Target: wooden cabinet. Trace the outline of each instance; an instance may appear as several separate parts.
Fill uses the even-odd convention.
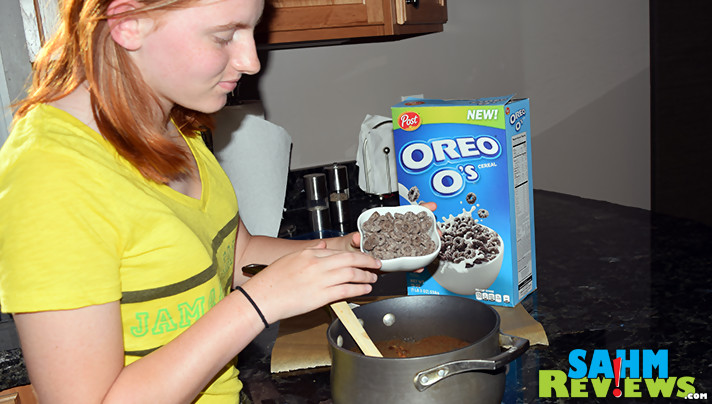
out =
[[[262,22],[257,28],[256,37],[258,44],[288,44],[297,42],[343,40],[358,38],[429,33],[442,31],[447,19],[447,9],[446,0],[266,0],[265,9]]]

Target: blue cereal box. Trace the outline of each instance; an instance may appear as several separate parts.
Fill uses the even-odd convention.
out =
[[[534,230],[529,101],[506,96],[471,100],[408,99],[392,107],[394,137],[400,205],[437,202],[435,213],[442,236],[442,248],[437,259],[421,273],[408,273],[408,294],[460,295],[495,305],[512,307],[536,289]]]

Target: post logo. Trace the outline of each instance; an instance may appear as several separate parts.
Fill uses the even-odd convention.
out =
[[[561,370],[539,370],[539,397],[576,398],[598,397],[633,398],[647,397],[656,398],[667,398],[676,397],[690,399],[707,399],[707,393],[697,393],[693,384],[696,378],[689,376],[669,376],[668,361],[668,350],[617,350],[613,353],[606,350],[595,350],[591,352],[581,349],[575,349],[570,352],[568,373]]]
[[[408,131],[413,131],[419,128],[422,121],[420,115],[415,112],[404,112],[399,116],[398,120],[398,124],[403,130]]]

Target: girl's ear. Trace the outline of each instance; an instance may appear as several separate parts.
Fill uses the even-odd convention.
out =
[[[115,0],[111,2],[107,11],[109,28],[113,40],[128,51],[134,51],[139,49],[142,43],[144,27],[148,22],[148,17],[135,15],[123,16],[122,14],[135,10],[141,7],[137,1],[133,0]]]

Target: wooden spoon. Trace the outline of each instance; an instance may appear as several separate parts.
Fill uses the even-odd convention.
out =
[[[366,356],[383,357],[383,356],[368,335],[348,304],[344,301],[331,303],[330,307],[341,321],[359,347]],[[243,272],[253,276],[266,267],[266,265],[260,264],[249,264],[242,268]]]
[[[353,338],[362,351],[366,356],[383,357],[383,356],[368,335],[348,304],[343,301],[331,303],[330,306]]]

